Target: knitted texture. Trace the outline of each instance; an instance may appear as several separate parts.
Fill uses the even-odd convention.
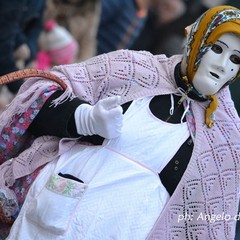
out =
[[[1,165],[1,169],[5,169],[3,178],[4,178],[6,187],[7,186],[11,186],[14,184],[15,180],[23,176],[23,171],[25,176],[31,173],[35,170],[42,165],[41,161],[37,162],[33,162],[32,159],[42,159],[46,164],[49,160],[50,161],[58,156],[58,146],[57,142],[58,138],[50,136],[44,136],[36,139],[31,146],[32,150],[31,152],[27,150],[24,151],[15,158],[12,158],[11,161],[7,161],[5,162]],[[11,168],[9,167],[11,164]]]
[[[191,106],[196,126],[196,133],[192,157],[186,171],[173,195],[158,220],[149,237],[152,239],[197,239],[201,240],[212,239],[234,239],[236,221],[234,219],[238,209],[239,195],[239,170],[240,150],[239,146],[240,132],[240,121],[231,99],[228,86],[216,94],[219,100],[219,104],[215,114],[215,125],[209,130],[205,123],[205,110],[210,102],[202,102],[192,101]],[[181,60],[181,57],[174,57],[167,59],[162,55],[155,57],[146,52],[120,51],[105,55],[99,56],[83,64],[83,69],[78,65],[74,65],[67,67],[62,66],[55,68],[72,80],[71,84],[77,95],[81,94],[88,101],[94,104],[98,98],[103,98],[112,95],[121,95],[123,103],[144,95],[167,94],[176,92],[176,85],[173,77],[173,73],[176,62]],[[83,91],[84,87],[76,88],[79,83],[86,88],[85,94]],[[184,215],[185,220],[178,220]],[[89,85],[86,79],[92,81]],[[218,219],[214,222],[214,217]]]
[[[237,214],[238,202],[239,182],[240,132],[240,121],[229,93],[228,86],[218,93],[219,105],[215,113],[215,125],[210,129],[205,126],[204,115],[208,102],[191,101],[191,109],[195,119],[196,131],[193,153],[188,166],[178,186],[161,214],[149,236],[150,239],[197,239],[201,240],[212,239],[234,239],[235,222],[233,217]],[[175,56],[168,58],[163,55],[154,56],[147,52],[138,52],[126,50],[122,50],[94,57],[86,62],[55,67],[51,72],[66,82],[75,95],[84,100],[94,104],[100,99],[110,96],[121,95],[123,103],[146,96],[151,96],[164,94],[177,93],[177,88],[174,78],[174,68],[181,60],[183,56]],[[31,162],[31,169],[44,164],[50,159],[41,156],[46,156],[43,149],[38,149],[36,144],[25,151],[29,151],[27,163]],[[232,219],[221,218],[215,221],[203,220],[208,215],[214,215],[221,214],[229,215]],[[25,87],[31,84],[33,90],[49,82],[45,81],[31,80],[30,82],[26,81]],[[14,178],[29,174],[29,167],[21,169]],[[52,154],[48,151],[49,156],[53,156],[56,150],[52,149]],[[66,146],[63,138],[61,143],[62,147]],[[182,216],[187,217],[182,221]],[[21,158],[21,164],[25,158]],[[189,221],[187,213],[191,217]]]
[[[164,93],[163,86],[168,88],[167,93],[177,92],[176,87],[173,86],[174,78],[174,66],[181,60],[181,56],[176,56],[168,60],[164,55],[156,57],[147,52],[136,52],[125,50],[121,50],[108,54],[101,55],[85,62],[76,64],[58,66],[54,68],[52,72],[68,83],[69,89],[73,89],[73,95],[77,95],[81,99],[94,105],[98,100],[109,96],[122,95],[122,103],[146,96],[150,96]],[[12,114],[10,116],[8,108],[3,114],[6,124],[2,129],[2,133],[6,132],[6,128],[10,133],[15,124],[11,124],[11,119],[19,119],[24,112],[25,108],[20,113],[18,106],[23,100],[25,106],[31,108],[32,102],[36,101],[37,96],[33,97],[31,92],[36,93],[36,90],[43,89],[43,86],[49,87],[49,84],[55,84],[46,80],[33,78],[25,82],[21,90],[21,94],[14,99],[15,104],[9,106]],[[33,161],[35,158],[33,152],[27,154],[27,151],[37,151],[31,148],[26,150],[25,154],[29,157],[25,158],[26,162],[31,162],[31,169],[33,170],[46,163],[46,159],[39,156],[37,160]],[[17,179],[30,173],[27,166],[19,169],[17,175],[13,176],[13,179],[8,178],[10,185]],[[1,166],[0,176],[5,176],[7,170]],[[26,129],[34,118],[32,117],[27,124],[22,124]],[[52,104],[60,104],[64,99],[58,99]],[[11,141],[11,137],[5,139],[6,142]],[[29,89],[30,87],[31,91],[24,92],[24,89]],[[23,164],[24,158],[20,160],[22,166]],[[168,79],[168,83],[161,80]],[[36,107],[35,112],[40,110]],[[15,161],[19,161],[17,157]],[[28,97],[29,94],[32,98]],[[171,68],[168,68],[170,64]]]
[[[196,121],[197,132],[194,144],[194,149],[193,154],[186,171],[183,176],[177,188],[155,225],[148,239],[197,239],[201,240],[212,239],[234,239],[239,199],[239,163],[240,158],[239,137],[239,131],[240,123],[237,115],[233,107],[233,103],[229,99],[229,94],[226,90],[219,97],[221,104],[215,115],[216,123],[214,127],[210,129],[203,125],[204,119],[203,120],[204,109],[199,108],[198,104],[193,104],[193,110]]]
[[[90,59],[84,62],[74,64],[57,66],[53,68],[51,72],[59,77],[68,83],[74,94],[93,105],[100,99],[111,96],[121,95],[122,99],[121,103],[125,103],[134,99],[152,95],[163,94],[177,93],[175,80],[174,79],[174,70],[175,64],[180,62],[183,56],[175,56],[169,59],[164,55],[153,56],[150,52],[142,51],[118,50],[107,54],[103,54]]]

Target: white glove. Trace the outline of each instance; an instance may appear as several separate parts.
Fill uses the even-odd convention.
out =
[[[121,133],[122,124],[123,120],[122,108],[120,105],[121,96],[114,96],[104,99],[103,99],[96,103],[96,105],[92,106],[88,104],[81,104],[75,111],[75,121],[78,134],[83,135],[92,135],[96,134],[109,139],[118,137]]]

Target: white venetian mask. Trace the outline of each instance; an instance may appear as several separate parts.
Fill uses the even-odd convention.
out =
[[[201,60],[200,64],[195,75],[193,79],[193,85],[200,94],[205,95],[210,95],[214,94],[219,91],[224,84],[236,77],[240,67],[240,37],[235,35],[231,33],[226,33],[221,36],[215,43],[209,51],[205,53]]]

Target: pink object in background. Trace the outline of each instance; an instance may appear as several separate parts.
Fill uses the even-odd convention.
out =
[[[55,65],[60,65],[73,63],[76,59],[76,56],[79,50],[79,46],[77,42],[68,30],[63,27],[59,25],[53,20],[50,20],[45,23],[44,30],[42,34],[41,39],[42,50],[38,54],[36,60],[36,68],[46,70],[50,68]]]
[[[45,70],[49,70],[49,69],[51,65],[51,61],[48,55],[45,51],[41,51],[37,54],[36,61],[36,68],[38,69]]]

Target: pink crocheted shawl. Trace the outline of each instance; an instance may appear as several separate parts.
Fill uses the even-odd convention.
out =
[[[204,118],[205,110],[208,103],[192,101],[192,110],[196,124],[196,136],[194,140],[194,147],[192,156],[188,166],[176,190],[159,217],[149,236],[150,239],[197,239],[201,240],[212,239],[234,239],[235,225],[235,217],[237,213],[239,197],[240,149],[240,121],[231,99],[229,89],[225,88],[217,94],[219,105],[215,115],[215,125],[210,129],[206,127]],[[82,63],[55,67],[51,72],[67,82],[72,96],[77,96],[93,104],[103,98],[114,95],[122,95],[122,103],[141,97],[173,93],[177,92],[174,77],[174,69],[177,63],[181,61],[182,56],[174,56],[168,59],[163,55],[154,56],[147,52],[138,52],[126,50],[122,50],[98,56]],[[6,177],[6,172],[11,172],[6,185],[11,186],[17,177],[23,176],[49,161],[71,147],[71,141],[47,137],[42,137],[33,143],[31,147],[14,159],[6,162],[7,169],[14,169],[9,171],[1,166],[0,171],[2,178],[0,184]],[[29,94],[39,88],[51,86],[50,82],[41,80],[31,79],[26,82],[22,89],[27,100],[23,102],[25,106],[23,112],[38,98],[39,93],[34,97]],[[4,120],[6,126],[9,121],[5,113]],[[45,140],[51,140],[49,145],[44,146]],[[8,114],[17,112],[12,108]],[[222,215],[229,217],[227,221]],[[217,218],[214,222],[210,217]],[[57,99],[56,104],[63,99]],[[11,162],[16,163],[15,167]],[[30,101],[27,96],[31,96]]]

